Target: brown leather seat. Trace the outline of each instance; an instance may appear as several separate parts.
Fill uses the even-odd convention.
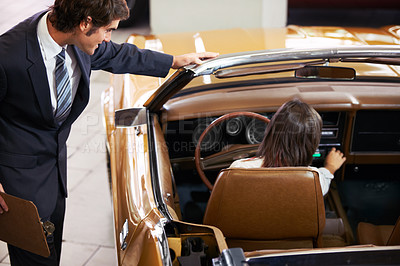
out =
[[[246,251],[259,249],[280,248],[291,248],[322,247],[322,234],[325,223],[325,212],[324,203],[317,171],[306,167],[282,167],[278,168],[246,169],[225,169],[221,171],[215,184],[205,213],[204,223],[218,227],[223,232],[229,247],[241,247]]]
[[[369,223],[361,222],[359,223],[357,228],[358,238],[360,244],[372,244],[380,246],[400,245],[400,216],[395,225],[374,225]]]

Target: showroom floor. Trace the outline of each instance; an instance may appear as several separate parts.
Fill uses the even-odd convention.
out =
[[[110,266],[117,265],[113,231],[112,204],[108,185],[106,159],[105,140],[105,133],[102,120],[100,98],[102,92],[108,85],[110,76],[107,72],[97,71],[92,73],[91,82],[91,96],[89,104],[84,112],[74,124],[68,143],[68,180],[69,194],[67,204],[61,266],[79,266],[83,265],[90,266]],[[53,0],[0,0],[0,35],[20,21],[52,4]],[[134,31],[139,33],[141,29],[121,29],[113,33],[112,39],[118,42],[122,42]],[[6,244],[0,241],[0,266],[10,265]]]

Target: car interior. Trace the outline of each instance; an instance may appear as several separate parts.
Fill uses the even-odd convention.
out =
[[[400,86],[392,77],[346,79],[332,77],[315,79],[303,78],[307,73],[303,72],[294,77],[265,78],[263,73],[250,77],[246,74],[240,81],[235,73],[232,79],[224,77],[197,77],[197,79],[220,79],[205,86],[196,86],[196,81],[166,102],[161,111],[152,115],[156,148],[158,171],[164,201],[172,218],[186,223],[211,225],[221,229],[229,248],[239,247],[248,252],[259,250],[294,249],[349,246],[370,244],[383,246],[400,244],[400,180],[398,176],[400,169]],[[321,167],[327,154],[333,147],[342,151],[348,160],[336,173],[328,194],[324,197],[319,186],[318,173],[310,167],[292,167],[249,169],[230,169],[230,164],[237,159],[254,157],[263,136],[267,122],[256,115],[269,119],[283,103],[294,98],[307,102],[321,115],[323,122],[322,137],[318,148],[314,153],[312,166]]]

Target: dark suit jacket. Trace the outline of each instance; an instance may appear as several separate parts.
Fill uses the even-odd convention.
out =
[[[103,43],[91,57],[73,46],[82,75],[69,117],[60,127],[55,123],[52,111],[48,81],[37,37],[37,25],[39,20],[46,12],[41,12],[22,22],[0,37],[0,182],[7,193],[32,201],[37,205],[41,218],[47,218],[54,209],[59,187],[67,197],[66,156],[66,141],[70,132],[71,125],[81,113],[89,101],[89,83],[91,70],[104,70],[115,73],[131,73],[164,77],[172,66],[172,56],[147,50],[142,50],[133,45],[127,44]]]

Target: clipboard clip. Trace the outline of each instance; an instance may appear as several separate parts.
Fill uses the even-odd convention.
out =
[[[45,237],[50,237],[54,232],[55,231],[55,227],[53,223],[48,220],[44,222],[41,222],[42,226],[44,230],[45,235],[47,236]]]

